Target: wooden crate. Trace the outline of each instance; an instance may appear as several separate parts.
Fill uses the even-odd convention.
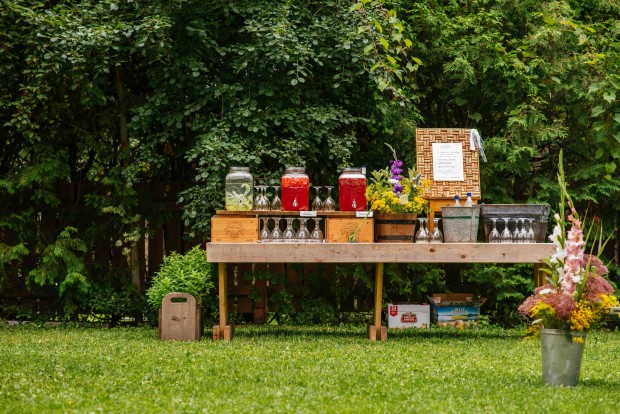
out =
[[[258,242],[258,224],[259,222],[257,217],[220,216],[212,216],[211,223],[211,242]]]
[[[330,217],[326,220],[326,238],[327,242],[349,242],[349,236],[355,232],[364,219],[365,218],[352,218]],[[372,243],[374,240],[374,222],[372,218],[366,218],[356,236],[356,242],[367,243]]]

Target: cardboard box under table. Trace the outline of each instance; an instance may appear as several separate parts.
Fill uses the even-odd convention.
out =
[[[399,328],[429,328],[430,324],[430,306],[427,304],[395,304],[387,303],[388,315],[388,329]]]
[[[478,320],[480,315],[480,308],[487,298],[475,298],[473,294],[469,293],[460,293],[458,294],[436,294],[429,298],[432,311],[432,320],[439,325],[451,325],[459,327],[464,326]]]

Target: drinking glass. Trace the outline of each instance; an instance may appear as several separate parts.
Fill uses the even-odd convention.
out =
[[[310,235],[311,240],[313,241],[322,242],[324,241],[324,237],[323,233],[320,228],[320,221],[323,219],[318,218],[314,218],[314,224],[315,222],[314,228]]]
[[[334,200],[331,196],[331,190],[335,187],[331,186],[325,186],[328,192],[327,197],[324,202],[323,205],[323,210],[326,211],[335,211],[335,202]]]
[[[521,220],[520,218],[516,218],[515,221],[515,229],[512,233],[512,239],[514,243],[521,243],[519,225],[519,221]]]
[[[256,202],[256,210],[261,211],[268,211],[270,208],[270,204],[269,200],[265,194],[267,187],[266,185],[259,185],[258,188],[260,192],[260,196]]]
[[[254,210],[259,210],[258,206],[257,208],[259,202],[261,198],[260,186],[258,185],[254,185],[253,188],[254,188],[255,196],[254,200],[253,205]]]
[[[528,219],[529,221],[529,228],[527,232],[527,238],[526,236],[527,242],[528,243],[534,243],[536,242],[535,238],[535,234],[533,228],[533,219]]]
[[[274,218],[276,217],[273,218],[274,222],[274,227],[270,235],[270,239],[274,242],[280,242],[282,239],[282,232],[280,229],[280,218]]]
[[[269,219],[265,217],[261,217],[262,224],[262,228],[260,232],[260,240],[263,241],[267,241],[270,237],[270,233],[268,227],[268,221]]]
[[[322,211],[323,209],[323,203],[320,198],[319,195],[319,191],[321,187],[322,186],[317,186],[315,187],[314,187],[316,191],[315,197],[312,203],[312,210],[315,211]]]
[[[300,218],[300,226],[295,236],[298,241],[303,242],[307,242],[310,237],[310,233],[306,226],[307,219],[306,218],[302,218],[301,220]]]
[[[527,235],[528,233],[525,227],[526,218],[521,218],[521,222],[522,224],[521,229],[519,232],[519,239],[520,243],[528,243],[528,239]]]
[[[286,227],[282,234],[282,239],[285,241],[289,241],[295,238],[296,233],[295,232],[293,228],[293,218],[286,218]]]
[[[428,232],[426,229],[425,220],[427,219],[421,218],[417,219],[420,223],[420,227],[416,234],[415,239],[416,243],[428,243]]]
[[[510,219],[511,218],[503,218],[505,225],[504,229],[501,234],[501,243],[512,243],[512,235],[508,227],[508,223]]]
[[[279,190],[281,186],[272,186],[275,190],[275,194],[271,202],[271,210],[274,211],[278,211],[282,210],[282,202],[278,195]]]
[[[443,241],[443,236],[440,230],[439,229],[439,220],[441,219],[435,218],[433,219],[434,223],[434,228],[430,238],[430,243],[442,243]]]
[[[497,218],[492,218],[493,225],[493,229],[491,231],[489,235],[489,243],[500,243],[501,241],[501,236],[496,226]]]

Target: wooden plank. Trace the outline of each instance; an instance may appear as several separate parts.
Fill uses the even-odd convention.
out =
[[[282,243],[278,244],[260,243],[209,243],[207,249],[207,260],[212,263],[363,263],[538,263],[555,252],[555,245],[549,243],[527,244],[454,243],[442,244],[388,243]]]
[[[382,263],[377,263],[375,273],[375,289],[374,312],[374,323],[375,329],[379,329],[382,324],[381,320],[382,304],[383,277],[384,264]]]

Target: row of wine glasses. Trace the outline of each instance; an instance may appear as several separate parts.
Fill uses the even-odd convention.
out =
[[[515,225],[514,231],[510,231],[509,224],[513,219],[507,218],[492,218],[493,227],[489,235],[489,243],[535,243],[535,234],[533,228],[533,219],[523,218],[518,218],[514,219]],[[504,220],[504,229],[500,232],[497,228],[497,220]],[[526,224],[528,225],[526,229]]]
[[[279,193],[281,186],[254,185],[256,195],[254,199],[254,210],[259,211],[282,211],[282,202],[279,196]],[[333,186],[324,186],[327,190],[327,198],[323,201],[320,196],[320,192],[321,186],[315,186],[315,197],[312,203],[312,211],[335,211],[337,205],[331,195]],[[268,195],[267,194],[267,188],[274,188],[275,192],[270,202]]]
[[[322,218],[297,218],[289,217],[285,218],[275,217],[261,217],[260,241],[272,243],[295,242],[325,242],[324,234],[320,227]],[[312,231],[308,230],[307,220],[312,220],[314,224]],[[299,227],[297,231],[294,230],[294,220],[298,221]],[[285,219],[285,227],[282,231],[280,224]],[[272,229],[270,231],[270,223],[273,223]]]
[[[278,194],[281,186],[276,186],[258,185],[254,187],[256,195],[254,201],[254,210],[261,211],[266,211],[270,210],[277,211],[282,211],[282,202]],[[266,194],[267,190],[270,186],[276,190],[271,202]]]
[[[327,190],[327,197],[323,202],[321,199],[319,193],[321,188],[324,188],[320,186],[314,186],[315,190],[315,197],[312,203],[312,211],[335,211],[336,205],[334,200],[331,195],[332,190],[335,186],[324,186]]]
[[[419,229],[416,233],[415,238],[416,243],[443,243],[443,235],[439,229],[439,218],[434,218],[433,221],[434,227],[432,231],[427,228],[428,218],[417,218],[420,224]]]

